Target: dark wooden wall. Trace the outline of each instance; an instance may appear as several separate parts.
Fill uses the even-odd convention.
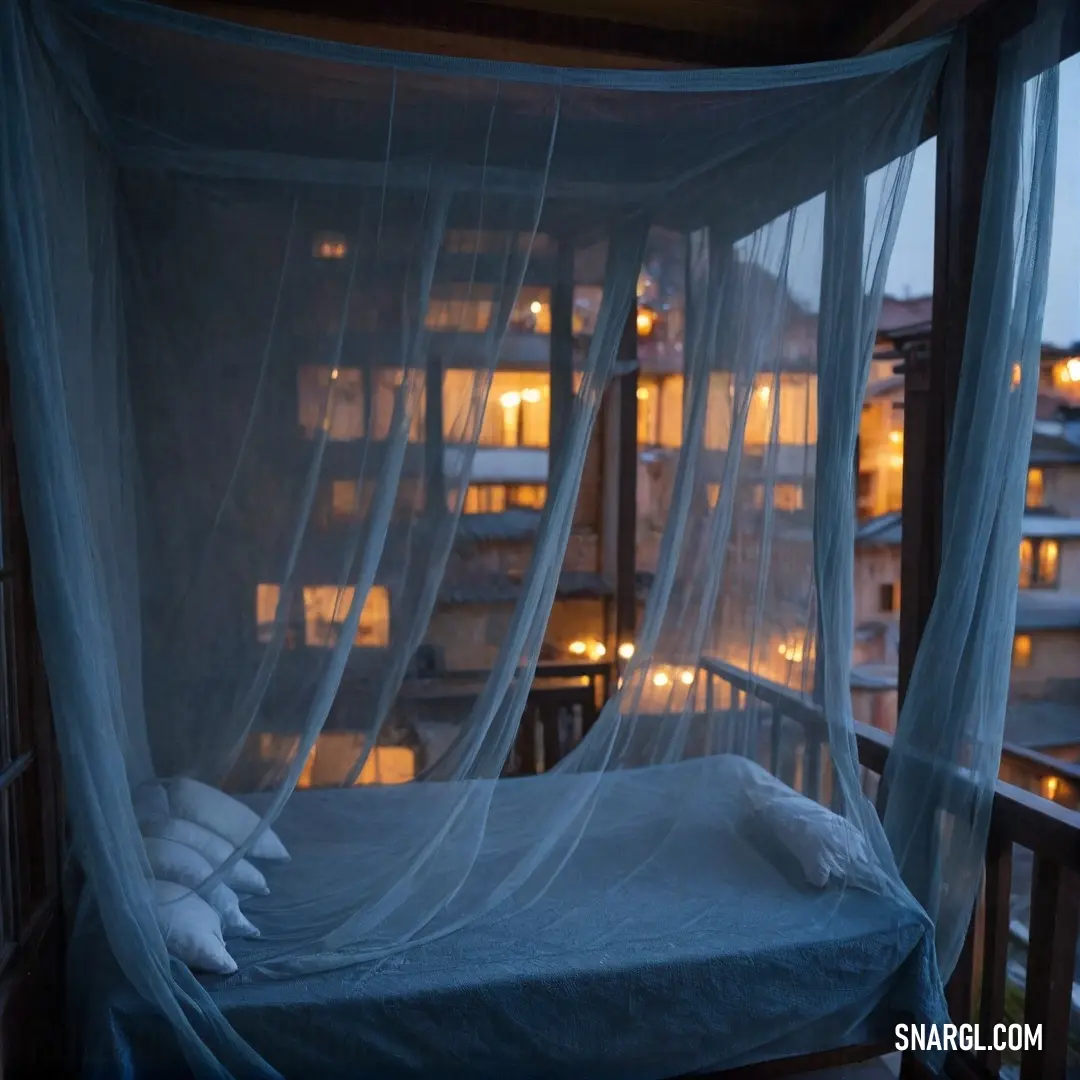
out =
[[[7,364],[0,345],[0,534],[3,543],[0,564],[0,1080],[58,1073],[66,1063],[63,1024],[63,921],[61,913],[62,807],[58,761],[33,610],[28,547],[22,520],[11,423]]]

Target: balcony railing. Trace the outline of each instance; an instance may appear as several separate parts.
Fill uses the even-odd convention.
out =
[[[1020,1080],[1046,1080],[1070,1076],[1080,1063],[1075,1032],[1080,993],[1074,986],[1080,905],[1080,814],[1000,779],[995,789],[982,886],[961,956],[947,988],[950,1011],[956,1024],[979,1022],[985,1044],[995,1024],[1017,1022],[1042,1026],[1042,1047],[1005,1060],[994,1051],[956,1052],[950,1056],[950,1075],[983,1077],[1018,1071]],[[822,709],[804,696],[718,661],[703,659],[701,666],[710,680],[725,684],[731,693],[764,706],[770,747],[778,747],[785,720],[801,727],[805,748],[802,793],[818,799],[829,763],[821,764],[826,730]],[[874,787],[884,771],[892,743],[890,734],[856,723],[856,738],[866,786]],[[1075,766],[1011,746],[1002,761],[1041,780],[1049,776],[1072,786],[1080,775]],[[1029,915],[1026,921],[1012,918],[1017,901],[1013,870],[1030,861]],[[905,1075],[916,1075],[914,1062],[905,1062]],[[776,749],[769,764],[778,765]]]
[[[956,1052],[950,1057],[950,1075],[965,1077],[1019,1076],[1020,1080],[1046,1080],[1080,1074],[1080,989],[1074,986],[1080,910],[1080,812],[1038,795],[1047,780],[1054,780],[1058,793],[1080,793],[1080,767],[1034,752],[1008,745],[1002,755],[1002,772],[1035,788],[1031,791],[999,778],[995,788],[982,886],[960,960],[946,990],[955,1023],[979,1023],[985,1043],[996,1024],[1019,1022],[1042,1027],[1042,1047],[1004,1058],[992,1051]],[[727,749],[754,758],[805,796],[830,805],[834,796],[824,713],[809,697],[717,660],[703,658],[697,668],[705,690],[703,754]],[[613,687],[614,670],[604,662],[539,666],[505,776],[543,773],[567,755],[586,735]],[[398,700],[407,708],[419,708],[449,716],[457,699],[472,701],[490,673],[486,671],[452,671],[407,681]],[[881,778],[893,743],[891,734],[859,723],[854,726],[865,794],[881,805]],[[337,716],[327,730],[348,730],[347,717]],[[904,1078],[920,1075],[914,1061],[905,1063]]]

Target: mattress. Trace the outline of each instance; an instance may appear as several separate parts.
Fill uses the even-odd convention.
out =
[[[272,895],[245,902],[245,912],[264,931],[264,940],[229,944],[241,968],[237,976],[204,980],[217,1004],[237,1032],[285,1076],[451,1080],[656,1080],[876,1040],[891,1041],[892,1026],[902,1019],[944,1023],[946,1015],[935,970],[931,928],[924,914],[899,899],[856,888],[814,888],[769,840],[741,824],[737,774],[721,757],[604,776],[585,835],[555,880],[527,906],[502,910],[383,962],[289,977],[267,974],[273,957],[305,937],[343,903],[343,881],[376,874],[371,852],[392,850],[438,808],[423,803],[446,787],[297,792],[276,826],[294,856],[288,865],[265,866]],[[185,1075],[172,1035],[126,983],[90,918],[74,940],[78,1037],[87,1075],[157,1078]],[[596,778],[558,775],[500,782],[495,789],[485,845],[501,859],[549,825],[552,807],[564,806]]]

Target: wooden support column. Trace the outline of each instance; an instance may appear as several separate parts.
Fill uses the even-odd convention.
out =
[[[559,241],[554,280],[551,285],[550,307],[551,315],[550,346],[550,444],[552,456],[557,451],[572,407],[574,391],[573,378],[574,347],[573,332],[574,250],[571,243],[565,238]]]
[[[445,510],[447,505],[447,494],[444,470],[444,430],[442,380],[443,373],[442,362],[437,358],[429,358],[426,365],[424,422],[425,426],[424,459],[425,487],[425,512],[435,516]]]
[[[617,406],[617,486],[615,588],[615,649],[620,643],[634,640],[637,619],[636,592],[637,453],[637,407],[638,372],[635,364],[632,370],[619,376],[615,387]],[[637,360],[637,309],[635,301],[630,307],[619,348],[618,359],[621,364]]]
[[[984,179],[989,153],[1001,29],[993,19],[973,20],[966,49],[954,49],[947,64],[939,110],[936,181],[933,317],[929,355],[910,357],[903,367],[905,376],[903,498],[903,527],[901,547],[901,596],[898,689],[902,707],[918,648],[936,593],[941,554],[944,476],[949,434],[955,410],[967,324]]]

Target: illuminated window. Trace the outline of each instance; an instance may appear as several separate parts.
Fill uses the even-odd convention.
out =
[[[781,374],[779,382],[779,409],[777,435],[777,444],[797,446],[814,445],[817,440],[817,393],[816,376],[811,374]],[[726,450],[735,422],[734,384],[730,372],[715,372],[710,377],[704,443],[706,450]],[[747,405],[744,446],[759,447],[767,445],[771,438],[775,403],[773,397],[778,388],[772,375],[756,377]]]
[[[378,481],[370,480],[361,481],[346,479],[335,479],[322,487],[315,514],[316,520],[321,527],[326,528],[367,518],[372,511]],[[393,506],[394,516],[405,516],[422,511],[424,506],[424,486],[420,479],[412,477],[402,477],[399,482]]]
[[[659,411],[659,380],[654,378],[640,378],[637,393],[637,442],[639,446],[651,446],[657,443]]]
[[[804,508],[803,486],[799,484],[787,483],[776,483],[773,489],[773,502],[774,508],[781,511],[792,512],[800,510]],[[754,508],[760,510],[764,508],[765,486],[760,484],[754,486],[753,495]]]
[[[479,425],[478,445],[490,447],[525,447],[546,448],[549,443],[550,403],[550,375],[546,372],[497,372],[493,375],[482,418],[479,412],[483,388],[488,376],[483,373],[456,369],[445,372],[443,385],[444,437],[451,442],[471,442]]]
[[[256,591],[256,635],[258,642],[267,643],[272,640],[275,621],[281,592],[280,586],[271,584],[258,584]],[[283,613],[283,618],[287,617],[287,613]]]
[[[775,484],[773,500],[775,509],[783,511],[792,512],[804,509],[803,490],[803,485],[787,483]]]
[[[1034,565],[1033,554],[1033,545],[1031,540],[1025,538],[1021,542],[1019,552],[1019,588],[1024,589],[1032,587],[1034,578],[1033,569]]]
[[[345,258],[348,251],[348,244],[342,234],[323,232],[316,235],[313,240],[312,253],[315,258],[323,260],[339,260]]]
[[[509,487],[508,494],[508,501],[509,505],[520,508],[537,509],[542,509],[546,501],[547,493],[547,485],[518,485]]]
[[[550,288],[521,287],[511,314],[508,329],[513,332],[522,333],[551,334]]]
[[[339,589],[331,585],[304,587],[303,592],[305,623],[305,644],[316,647],[332,647],[337,641],[338,627],[346,620],[355,590],[350,586]],[[364,647],[386,647],[389,643],[389,595],[385,586],[372,586],[366,598],[353,645]]]
[[[715,509],[719,501],[721,486],[719,483],[710,483],[706,485],[706,493],[707,503],[710,510]]]
[[[341,787],[361,757],[364,746],[364,736],[358,733],[334,732],[320,735],[309,753],[296,786],[301,789]],[[413,748],[401,746],[376,746],[367,757],[355,785],[405,783],[415,778],[416,756]],[[284,765],[294,759],[299,747],[299,737],[260,732],[252,748],[262,765]]]
[[[325,430],[331,442],[364,439],[367,422],[365,372],[358,368],[305,365],[298,372],[298,418],[305,435],[311,439],[319,430]],[[424,375],[417,372],[410,373],[409,384],[403,388],[403,371],[381,368],[368,373],[372,398],[372,434],[375,439],[385,440],[390,435],[397,399],[401,397],[401,407],[409,417],[409,440],[419,442],[424,438]]]
[[[1058,580],[1059,558],[1059,546],[1056,540],[1044,539],[1039,543],[1036,558],[1036,580],[1039,585],[1056,585]]]
[[[299,422],[307,437],[313,437],[319,430],[325,430],[329,439],[335,441],[357,440],[365,436],[365,410],[362,371],[357,368],[332,368],[328,366],[307,365],[300,368],[298,375]]]
[[[675,449],[681,447],[683,432],[683,413],[684,379],[682,374],[666,377],[660,384],[658,442],[661,447]]]
[[[817,439],[817,412],[816,375],[780,375],[778,423],[776,438],[779,445],[813,445]],[[756,378],[748,409],[745,446],[762,446],[770,443],[775,403],[771,397],[777,390],[774,379],[770,376]]]
[[[429,299],[425,325],[427,329],[439,331],[454,331],[480,333],[488,330],[493,315],[495,291],[492,286],[475,283],[434,287]]]
[[[547,485],[518,485],[474,484],[467,489],[462,508],[462,513],[467,515],[504,512],[508,509],[542,509],[546,499]],[[447,500],[453,509],[455,497],[452,493]]]
[[[1052,370],[1052,377],[1055,388],[1069,390],[1076,390],[1080,381],[1080,357],[1071,357],[1055,364]]]
[[[1019,669],[1024,669],[1030,667],[1032,654],[1032,640],[1030,636],[1025,634],[1019,634],[1014,637],[1012,657],[1012,667]]]
[[[681,447],[682,439],[684,379],[680,374],[663,377],[644,377],[640,379],[637,393],[638,417],[637,421],[638,441],[639,446],[656,446],[675,449]]]
[[[491,329],[497,301],[497,291],[492,285],[463,284],[435,286],[429,300],[425,325],[429,330],[481,333]],[[509,317],[507,328],[510,332],[549,335],[551,330],[550,288],[525,286],[519,290]]]
[[[1057,587],[1059,568],[1059,543],[1052,539],[1033,540],[1025,537],[1021,542],[1019,554],[1019,588],[1024,589],[1040,587]]]
[[[1044,475],[1041,468],[1030,468],[1027,475],[1026,506],[1030,508],[1042,507],[1044,503],[1045,492]]]
[[[370,485],[362,485],[359,481],[339,480],[333,480],[331,486],[331,516],[334,521],[352,521],[361,516],[361,493],[367,497],[364,501],[370,504],[370,498],[374,488]]]
[[[387,368],[379,368],[374,370],[371,376],[373,402],[372,415],[372,436],[380,441],[390,438],[395,415],[395,408],[400,407],[402,414],[408,416],[409,429],[408,440],[412,442],[424,442],[425,372],[410,370],[407,383],[404,371]]]
[[[710,375],[706,411],[705,427],[703,443],[706,450],[723,450],[728,448],[732,424],[732,401],[730,376],[725,373],[714,373]]]
[[[363,755],[365,739],[363,734],[350,732],[335,732],[321,734],[316,741],[310,772],[310,785],[317,788],[341,787]],[[360,785],[396,783],[407,782],[415,778],[415,750],[404,746],[375,746],[367,757],[355,784]]]

